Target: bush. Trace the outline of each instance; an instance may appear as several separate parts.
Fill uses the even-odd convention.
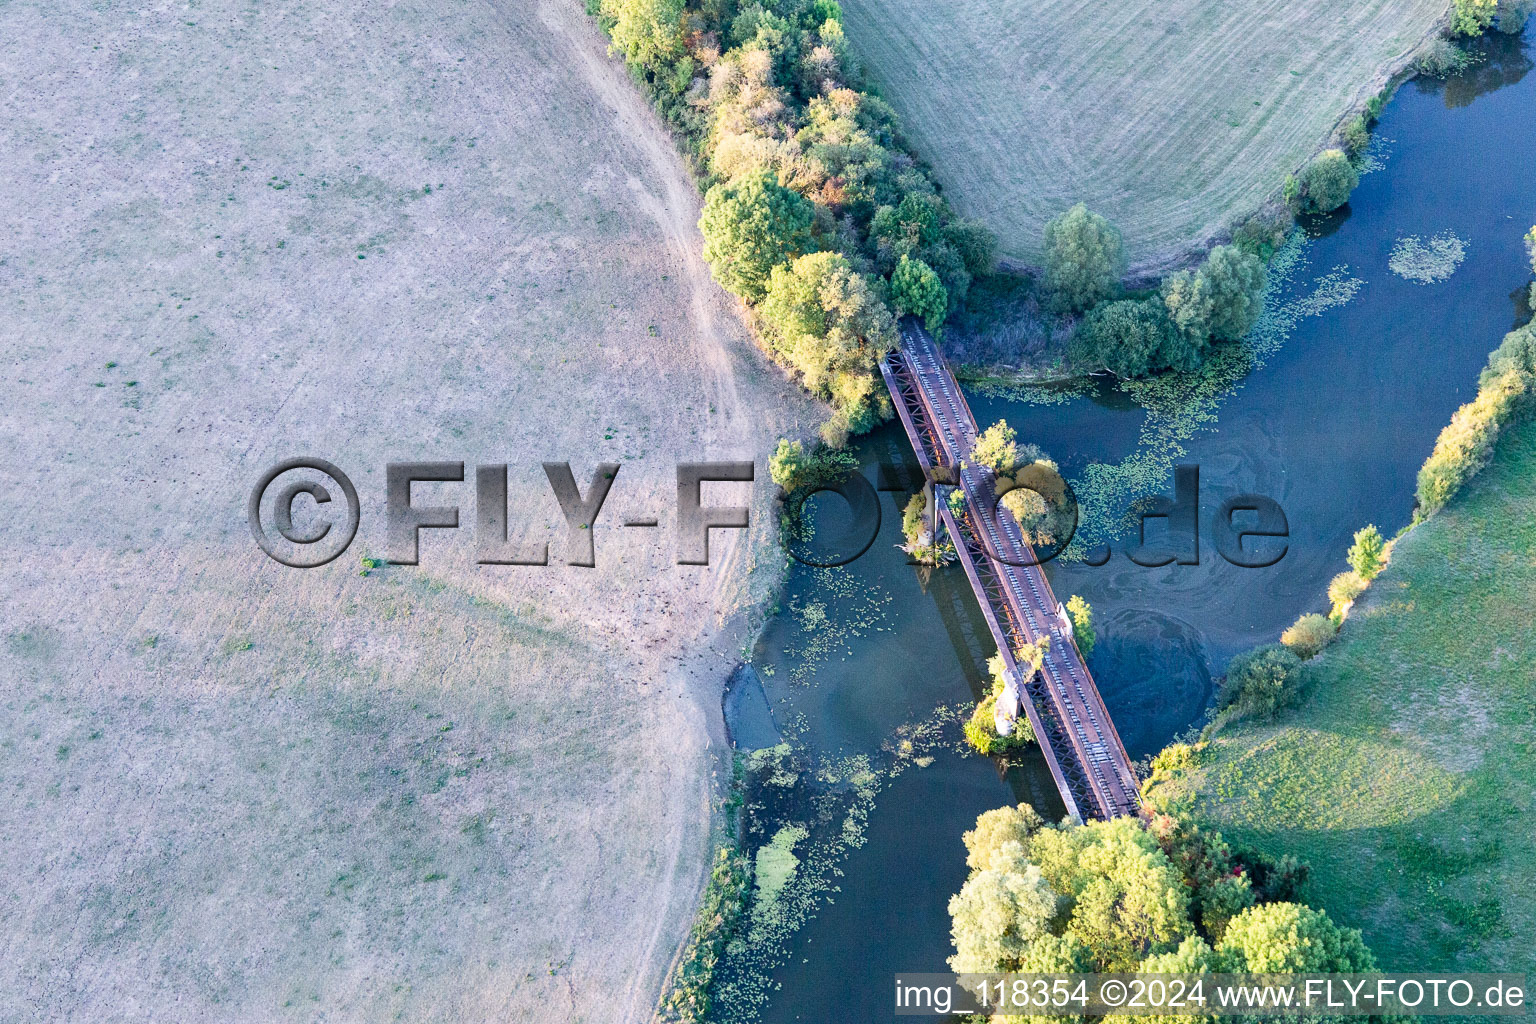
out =
[[[978,435],[971,454],[971,460],[978,465],[985,467],[1000,475],[1012,472],[1018,458],[1017,436],[1014,430],[1002,419]]]
[[[1524,241],[1530,260],[1532,271],[1536,273],[1536,226],[1533,226],[1530,230],[1524,237]],[[1536,4],[1536,0],[1531,1]]]
[[[1531,14],[1536,11],[1536,0],[1498,0],[1498,10],[1497,27],[1502,32],[1513,35],[1521,32]]]
[[[1328,618],[1319,614],[1304,614],[1294,624],[1282,633],[1280,642],[1305,661],[1315,656],[1335,638],[1338,627]]]
[[[1498,0],[1453,0],[1450,30],[1453,36],[1475,36],[1484,32],[1492,26],[1498,11]]]
[[[1258,257],[1262,261],[1267,262],[1288,236],[1294,224],[1288,210],[1272,205],[1246,219],[1233,233],[1233,244],[1242,251]]]
[[[1368,120],[1364,114],[1358,114],[1344,124],[1340,131],[1339,136],[1343,149],[1352,157],[1358,158],[1368,148],[1370,137]]]
[[[1335,616],[1342,618],[1346,610],[1368,587],[1367,581],[1361,577],[1359,573],[1352,569],[1335,576],[1330,582],[1327,593]]]
[[[898,315],[910,314],[920,318],[927,330],[937,335],[941,330],[948,311],[948,295],[937,274],[927,264],[904,255],[891,278],[891,295]]]
[[[1092,619],[1092,610],[1090,604],[1080,596],[1074,594],[1065,605],[1073,624],[1073,635],[1077,645],[1084,658],[1090,655],[1096,643],[1096,636]]]
[[[1420,516],[1426,518],[1438,512],[1491,458],[1499,432],[1505,424],[1528,408],[1532,386],[1536,381],[1536,331],[1529,325],[1507,334],[1500,347],[1490,354],[1489,363],[1480,376],[1478,393],[1474,400],[1459,408],[1437,438],[1434,450],[1419,471],[1416,488]]]
[[[851,451],[830,448],[820,443],[807,455],[801,442],[780,439],[775,452],[770,458],[770,474],[774,483],[787,492],[803,489],[813,490],[838,484],[858,468],[858,458]]]
[[[771,172],[761,171],[740,182],[717,184],[708,191],[699,223],[705,241],[703,254],[717,283],[753,304],[764,299],[771,271],[795,259],[809,249],[815,209],[803,196],[778,184]]]
[[[1126,266],[1122,235],[1109,221],[1079,203],[1063,214],[1049,221],[1044,230],[1044,282],[1059,310],[1071,312],[1080,311],[1114,294]]]
[[[1022,710],[1014,725],[1012,733],[1005,737],[998,734],[995,725],[996,706],[1006,687],[1006,665],[1001,655],[996,655],[987,662],[992,678],[992,692],[978,704],[971,717],[963,726],[963,734],[968,744],[984,755],[1002,754],[1025,747],[1035,739],[1029,720]]]
[[[1445,78],[1463,71],[1473,63],[1473,53],[1445,38],[1437,38],[1416,58],[1414,67],[1419,73],[1428,77]]]
[[[1203,356],[1203,340],[1177,330],[1162,301],[1151,299],[1107,302],[1094,307],[1079,326],[1069,346],[1069,356],[1078,366],[1104,369],[1122,378],[1140,377],[1155,371],[1170,368],[1191,369],[1198,366]]]
[[[1294,651],[1283,645],[1266,645],[1233,657],[1218,693],[1218,709],[1230,712],[1230,717],[1267,716],[1292,702],[1299,689],[1298,671],[1301,660]]]
[[[1345,204],[1359,181],[1358,171],[1343,151],[1338,149],[1328,149],[1317,156],[1307,167],[1302,183],[1304,192],[1310,204],[1320,212],[1330,212]]]

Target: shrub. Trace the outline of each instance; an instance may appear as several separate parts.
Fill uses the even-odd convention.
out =
[[[1361,577],[1359,573],[1352,569],[1335,576],[1330,582],[1327,593],[1336,617],[1342,617],[1346,610],[1368,587],[1367,581]]]
[[[1484,32],[1492,26],[1498,11],[1498,0],[1453,0],[1450,30],[1453,36],[1475,36]]]
[[[931,333],[939,334],[948,311],[948,296],[936,273],[927,264],[904,255],[891,278],[891,296],[898,314],[910,314],[920,318]]]
[[[1266,645],[1236,656],[1230,663],[1218,695],[1218,709],[1230,712],[1231,717],[1267,716],[1293,701],[1299,687],[1296,677],[1301,660],[1294,651],[1283,645]]]
[[[1417,56],[1414,67],[1419,73],[1429,77],[1445,78],[1463,71],[1473,63],[1473,53],[1445,38],[1437,38],[1422,52]]]
[[[809,249],[815,209],[803,196],[780,185],[769,171],[761,171],[740,182],[715,184],[707,193],[699,224],[705,240],[703,254],[716,281],[733,293],[754,303],[764,299],[771,271],[795,259]]]
[[[1531,14],[1536,11],[1536,0],[1499,0],[1498,7],[1497,27],[1502,32],[1513,35],[1521,32]]]
[[[1344,124],[1340,131],[1340,139],[1346,152],[1353,157],[1358,157],[1367,149],[1370,139],[1369,126],[1366,116],[1362,114],[1358,114]]]
[[[1507,334],[1500,346],[1490,355],[1488,364],[1480,376],[1478,393],[1474,400],[1459,408],[1437,438],[1434,450],[1419,471],[1417,485],[1419,516],[1427,518],[1441,509],[1491,458],[1499,432],[1506,423],[1526,409],[1536,374],[1536,331],[1529,325]]]
[[[1524,237],[1524,241],[1530,260],[1531,265],[1533,272],[1536,272],[1536,226],[1533,226],[1530,230]],[[1531,1],[1536,4],[1536,0]]]
[[[858,457],[850,451],[830,448],[822,444],[817,445],[807,454],[801,442],[780,439],[775,452],[770,458],[770,474],[775,484],[789,492],[801,489],[817,489],[838,484],[858,468]]]
[[[909,546],[915,546],[921,543],[928,531],[926,519],[927,505],[924,493],[920,492],[912,495],[903,511],[902,526],[903,534]]]
[[[1001,475],[1012,471],[1018,459],[1018,450],[1016,433],[1004,420],[1000,420],[978,435],[971,454],[972,461]]]
[[[736,932],[751,888],[751,869],[749,860],[738,851],[720,846],[685,949],[679,960],[660,1015],[664,1019],[686,1022],[700,1022],[710,1019],[712,1006],[711,992],[717,967],[726,947]]]
[[[979,702],[971,717],[963,726],[964,737],[973,748],[985,755],[1003,754],[1023,747],[1034,741],[1034,735],[1028,719],[1022,712],[1014,723],[1013,731],[1006,737],[998,734],[995,723],[996,707],[1006,688],[1006,665],[1001,655],[996,655],[987,662],[992,678],[992,692]]]
[[[1122,300],[1098,304],[1088,313],[1073,336],[1069,349],[1070,358],[1080,366],[1104,369],[1122,378],[1140,377],[1150,372],[1171,367],[1188,369],[1198,365],[1203,355],[1203,339],[1178,332],[1162,301],[1152,300]]]
[[[1084,658],[1090,655],[1096,643],[1096,636],[1092,619],[1092,610],[1090,604],[1080,596],[1074,594],[1065,605],[1072,621],[1074,638]]]
[[[1126,265],[1122,235],[1109,221],[1080,203],[1048,222],[1044,230],[1045,287],[1051,292],[1057,309],[1074,312],[1085,309],[1113,294]]]
[[[1359,181],[1358,171],[1343,151],[1338,149],[1328,149],[1321,153],[1308,165],[1303,180],[1303,188],[1308,201],[1320,212],[1330,212],[1345,204]]]
[[[1338,627],[1328,618],[1319,614],[1305,614],[1281,634],[1281,643],[1295,653],[1303,661],[1315,656],[1334,639]]]
[[[1282,245],[1292,229],[1293,222],[1288,210],[1272,205],[1246,219],[1233,233],[1233,244],[1242,251],[1256,256],[1262,261],[1267,262],[1278,248]]]

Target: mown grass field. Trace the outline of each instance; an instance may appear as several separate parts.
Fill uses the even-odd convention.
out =
[[[1086,0],[845,0],[850,39],[888,100],[898,109],[918,153],[929,162],[959,209],[997,231],[1005,256],[1036,263],[1044,222],[1080,200],[1115,221],[1123,230],[1133,264],[1148,267],[1167,262],[1261,204],[1323,143],[1341,116],[1376,91],[1446,12],[1447,0],[1126,0],[1112,4]]]
[[[1532,630],[1531,597],[1536,591],[1536,423],[1510,428],[1492,465],[1445,511],[1398,542],[1393,562],[1353,612],[1337,642],[1319,657],[1322,679],[1302,706],[1269,723],[1220,729],[1195,772],[1159,791],[1208,820],[1227,835],[1278,853],[1293,853],[1312,863],[1314,896],[1338,919],[1361,928],[1385,968],[1397,970],[1453,968],[1522,971],[1536,969],[1530,937],[1536,929],[1536,842],[1530,819],[1536,807],[1536,630]]]
[[[676,565],[673,528],[678,460],[765,458],[774,439],[814,422],[809,403],[760,356],[699,257],[697,196],[670,142],[576,3],[253,5],[216,1],[147,9],[81,2],[0,4],[0,167],[11,186],[0,200],[0,520],[0,1021],[645,1021],[688,926],[707,867],[721,686],[740,650],[731,610],[765,593],[780,566],[768,486],[707,484],[706,503],[757,497],[753,531],[715,531],[709,568]],[[363,523],[349,552],[321,569],[287,569],[261,555],[245,522],[245,497],[267,466],[299,454],[329,458],[356,481]],[[417,484],[415,502],[458,506],[461,530],[424,532],[419,566],[366,564],[385,555],[384,465],[414,459],[467,462],[467,483]],[[512,539],[549,539],[548,567],[476,565],[474,466],[509,463]],[[623,463],[595,528],[597,568],[566,566],[566,531],[539,461],[569,460],[584,490],[596,462]],[[621,515],[659,515],[662,530],[623,530]]]

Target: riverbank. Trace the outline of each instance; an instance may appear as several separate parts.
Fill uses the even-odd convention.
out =
[[[1530,600],[1536,581],[1536,422],[1508,428],[1492,463],[1451,506],[1398,541],[1390,565],[1351,612],[1338,640],[1313,661],[1313,680],[1307,702],[1272,723],[1231,725],[1216,730],[1193,771],[1156,788],[1158,801],[1189,810],[1230,837],[1276,855],[1291,853],[1312,864],[1313,898],[1341,922],[1360,928],[1385,969],[1536,970],[1530,937],[1536,930],[1536,894],[1523,881],[1536,873],[1536,851],[1523,824],[1536,807],[1536,750],[1530,730],[1536,710],[1536,637],[1530,629]]]

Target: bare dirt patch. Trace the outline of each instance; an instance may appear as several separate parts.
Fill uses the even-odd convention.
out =
[[[454,5],[8,5],[0,15],[5,240],[0,250],[0,472],[7,571],[0,585],[0,949],[0,1018],[51,1020],[635,1020],[647,1017],[703,879],[721,687],[740,639],[735,614],[762,594],[777,570],[764,461],[775,435],[802,430],[815,413],[759,355],[698,259],[695,195],[661,130],[574,3]],[[473,483],[417,485],[417,502],[458,504],[464,530],[424,534],[420,566],[364,566],[384,553],[383,466],[410,458],[510,464],[514,535],[550,540],[549,568],[475,567]],[[259,553],[244,522],[245,496],[267,465],[296,454],[322,455],[352,474],[362,500],[362,529],[348,554],[321,570],[286,570]],[[711,485],[706,501],[757,498],[753,531],[715,534],[710,568],[674,564],[675,461],[757,458],[760,485]],[[624,463],[596,532],[597,569],[565,567],[565,530],[538,461],[570,459],[583,487],[596,461]],[[661,530],[622,530],[621,515],[660,514]]]

